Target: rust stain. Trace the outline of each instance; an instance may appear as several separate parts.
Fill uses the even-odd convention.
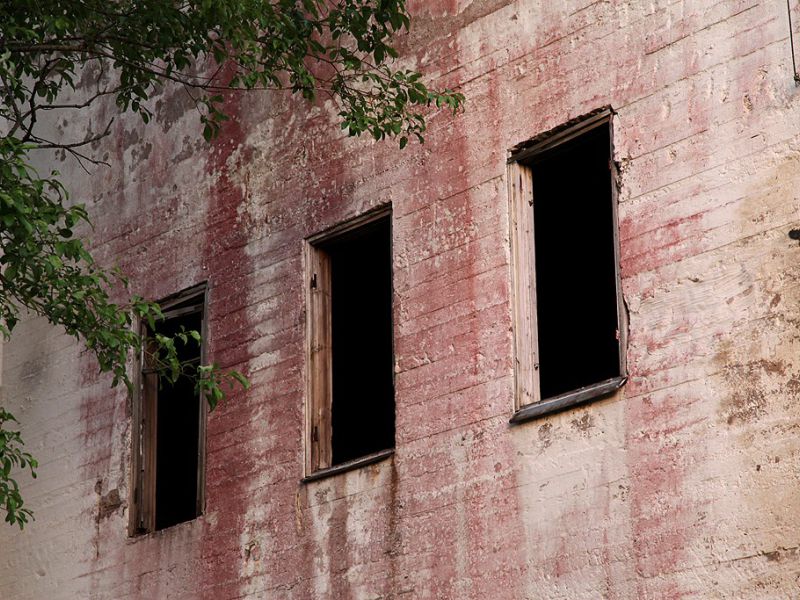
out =
[[[588,433],[594,426],[594,418],[590,413],[586,412],[580,418],[576,417],[570,421],[571,427],[575,430],[585,435],[588,435]]]
[[[726,349],[717,355],[717,361],[725,361],[722,373],[729,391],[722,401],[720,407],[720,418],[728,425],[742,424],[757,421],[766,415],[771,397],[779,397],[773,391],[777,392],[784,384],[790,367],[784,361],[772,359],[760,359],[744,362],[730,362],[730,354]]]
[[[551,423],[547,422],[539,426],[537,432],[538,438],[542,449],[545,449],[552,445],[552,433],[553,427]]]
[[[123,501],[117,488],[114,488],[105,494],[100,496],[98,502],[98,507],[96,521],[98,522],[107,518],[111,515],[117,512],[119,508],[123,506]],[[100,490],[97,490],[99,495]]]

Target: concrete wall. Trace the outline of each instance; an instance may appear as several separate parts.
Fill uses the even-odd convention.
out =
[[[106,263],[120,262],[138,292],[157,298],[207,279],[210,287],[210,352],[219,363],[246,371],[254,386],[220,406],[208,420],[207,512],[197,520],[143,538],[127,538],[130,408],[122,391],[111,391],[86,354],[38,320],[24,323],[3,354],[3,390],[41,464],[40,479],[25,486],[38,520],[22,533],[0,527],[0,595],[4,600],[47,599],[419,598],[423,599],[800,598],[800,404],[800,285],[800,247],[786,235],[800,222],[800,93],[793,83],[785,4],[754,0],[654,1],[410,0],[414,30],[399,40],[404,62],[425,72],[438,85],[459,86],[468,97],[467,113],[457,119],[434,115],[426,143],[399,152],[394,144],[342,138],[329,102],[309,109],[297,98],[258,95],[230,99],[233,120],[210,150],[201,141],[196,116],[180,92],[169,90],[156,101],[157,124],[145,129],[132,118],[115,120],[113,138],[97,151],[113,165],[86,175],[69,162],[59,166],[87,201],[96,223],[95,248]],[[630,314],[629,383],[612,398],[512,428],[512,349],[506,151],[513,145],[605,104],[614,106],[615,156],[621,167],[620,219],[623,287]],[[397,428],[397,452],[391,461],[302,486],[304,330],[302,239],[388,201],[393,207]],[[91,114],[92,127],[100,128],[112,107]],[[59,125],[78,132],[85,122]]]

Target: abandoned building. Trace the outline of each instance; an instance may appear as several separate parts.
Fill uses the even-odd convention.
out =
[[[457,88],[468,98],[462,115],[433,114],[423,145],[350,138],[338,128],[334,106],[273,93],[234,95],[227,105],[233,118],[210,146],[200,137],[196,113],[179,91],[166,89],[155,104],[156,123],[145,128],[135,116],[120,118],[99,151],[113,166],[86,173],[68,161],[57,165],[75,190],[83,194],[94,222],[93,249],[105,265],[119,264],[138,294],[165,301],[164,329],[201,328],[204,346],[183,357],[238,369],[252,382],[214,409],[172,410],[162,396],[192,396],[191,388],[156,386],[144,364],[134,398],[99,375],[91,356],[43,320],[27,320],[2,349],[2,399],[21,421],[28,449],[41,460],[38,479],[20,478],[36,520],[23,531],[0,526],[0,596],[3,600],[144,599],[558,599],[800,598],[800,243],[800,97],[791,44],[800,32],[800,3],[762,0],[409,0],[412,30],[396,40],[402,60],[436,86]]]

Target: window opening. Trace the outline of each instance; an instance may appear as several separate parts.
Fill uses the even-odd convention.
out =
[[[205,406],[190,377],[182,374],[173,384],[158,375],[151,361],[149,352],[145,352],[142,363],[142,381],[138,411],[139,432],[137,453],[136,514],[134,533],[144,533],[162,529],[196,518],[202,511]],[[155,333],[172,336],[183,331],[195,330],[202,333],[204,329],[204,288],[186,298],[161,303],[165,318],[156,322],[154,331],[144,328],[145,334],[151,338]],[[176,347],[179,360],[193,366],[199,366],[203,359],[203,347],[190,337],[186,345],[176,338]]]
[[[310,246],[310,285],[311,387],[309,391],[311,454],[309,468],[311,472],[356,460],[394,447],[395,425],[392,324],[391,235],[389,215],[383,215],[314,242]]]
[[[616,260],[614,245],[608,127],[599,127],[539,155],[532,162],[534,241],[540,384],[542,398],[549,398],[620,374],[616,285]]]
[[[617,232],[613,164],[611,158],[610,116],[607,112],[537,142],[517,153],[509,163],[512,201],[512,221],[515,261],[515,314],[517,407],[539,403],[545,405],[525,412],[528,416],[546,412],[548,403],[556,410],[617,389],[624,381],[623,315],[618,270]]]

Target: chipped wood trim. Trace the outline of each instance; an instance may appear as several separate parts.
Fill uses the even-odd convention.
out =
[[[341,235],[357,229],[372,222],[391,215],[392,210],[390,205],[381,205],[343,222],[339,223],[306,238],[307,245],[315,246],[330,241]]]
[[[141,442],[142,428],[142,405],[144,378],[143,350],[134,357],[132,364],[132,369],[135,374],[135,382],[131,396],[131,454],[129,479],[130,483],[129,487],[130,503],[128,518],[128,537],[136,536],[141,530],[142,526],[140,522],[142,494],[142,459],[141,454],[142,446]],[[144,325],[137,319],[134,324],[135,330],[141,333]]]
[[[621,185],[619,168],[614,156],[614,124],[616,113],[610,115],[608,122],[609,130],[609,166],[611,174],[611,188],[612,218],[614,253],[615,280],[617,299],[617,322],[620,377],[627,377],[628,318],[622,285],[620,237],[619,239],[619,193]]]
[[[620,376],[606,380],[544,400],[538,403],[525,406],[516,411],[509,421],[512,424],[518,424],[539,417],[571,408],[587,402],[600,399],[609,396],[621,388],[627,382],[627,377]]]
[[[395,451],[393,448],[383,450],[320,470],[314,472],[304,477],[300,483],[307,483],[320,480],[326,478],[342,473],[350,471],[380,462],[394,455]]]
[[[198,394],[199,409],[198,416],[197,479],[196,508],[196,516],[202,515],[205,511],[205,502],[206,460],[207,454],[206,433],[208,414],[208,403],[203,394]],[[201,289],[201,301],[200,310],[202,311],[201,328],[200,365],[208,365],[208,347],[209,327],[208,308],[210,291],[208,285],[204,283]]]
[[[306,427],[306,474],[329,467],[331,462],[331,433],[330,415],[332,400],[332,349],[331,294],[331,262],[329,254],[322,249],[306,243],[306,304],[307,308],[306,323],[306,401],[305,405]]]
[[[564,124],[551,130],[538,135],[531,139],[512,148],[507,163],[523,162],[532,158],[536,155],[559,145],[609,122],[614,112],[611,107],[605,107],[571,120]]]
[[[539,393],[538,348],[536,337],[537,327],[535,277],[535,250],[533,240],[533,201],[531,171],[529,167],[520,163],[510,163],[507,168],[510,203],[510,220],[512,252],[514,355],[515,410],[540,400]]]

